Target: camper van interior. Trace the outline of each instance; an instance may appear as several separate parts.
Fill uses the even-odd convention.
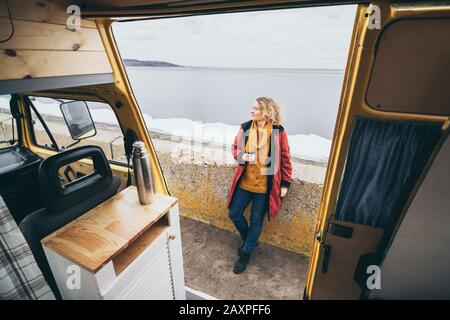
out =
[[[134,0],[52,1],[0,0],[0,98],[4,101],[0,116],[0,166],[1,224],[14,224],[16,228],[2,227],[2,254],[13,258],[14,252],[5,241],[30,247],[28,259],[34,259],[45,281],[28,290],[26,261],[16,263],[25,275],[9,274],[22,280],[0,290],[6,300],[13,291],[23,299],[183,299],[207,297],[185,287],[178,199],[170,193],[155,149],[128,79],[112,30],[112,24],[149,19],[168,19],[186,16],[348,4],[357,4],[357,8],[326,173],[309,264],[303,299],[389,299],[450,298],[450,284],[444,280],[450,267],[450,178],[450,143],[448,138],[450,119],[450,3],[423,1],[324,1],[288,0],[204,1]],[[138,140],[144,143],[148,152],[155,197],[151,204],[140,204],[132,160],[133,143]],[[93,110],[100,104],[112,111],[121,131],[111,136],[115,143],[102,143],[101,135],[109,134],[96,122]],[[73,291],[71,276],[81,274],[81,284]],[[62,115],[66,123],[55,125],[51,116]]]

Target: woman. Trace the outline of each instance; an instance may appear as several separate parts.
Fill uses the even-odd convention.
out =
[[[273,218],[279,211],[282,199],[286,194],[291,182],[292,166],[287,135],[281,124],[281,112],[280,107],[273,99],[266,97],[258,97],[251,108],[251,120],[242,124],[235,138],[232,148],[233,156],[239,164],[234,171],[234,175],[227,199],[227,205],[229,217],[238,231],[243,241],[238,251],[238,259],[233,269],[234,273],[238,274],[244,271],[252,253],[258,244],[258,240],[263,228],[264,218],[267,212],[268,219]],[[252,200],[250,227],[244,215],[245,209]]]

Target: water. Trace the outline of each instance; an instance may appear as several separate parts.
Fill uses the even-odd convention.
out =
[[[284,126],[289,134],[307,134],[312,133],[326,138],[331,139],[334,128],[343,78],[343,71],[339,70],[279,69],[239,69],[203,68],[127,67],[126,69],[141,110],[154,118],[172,118],[176,117],[207,122],[219,122],[234,125],[238,125],[250,119],[250,108],[256,96],[269,96],[280,102],[284,109]]]

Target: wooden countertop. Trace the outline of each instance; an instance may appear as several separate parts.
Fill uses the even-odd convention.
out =
[[[44,238],[40,243],[48,248],[91,272],[95,273],[122,251],[156,222],[176,204],[178,200],[170,196],[157,193],[154,203],[147,205],[140,205],[136,186],[130,186],[73,221]]]

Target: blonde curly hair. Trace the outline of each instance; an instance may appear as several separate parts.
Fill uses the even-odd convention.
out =
[[[269,97],[257,97],[256,100],[263,114],[267,116],[268,121],[275,125],[281,125],[282,123],[282,109],[279,103],[277,102],[273,99]]]

